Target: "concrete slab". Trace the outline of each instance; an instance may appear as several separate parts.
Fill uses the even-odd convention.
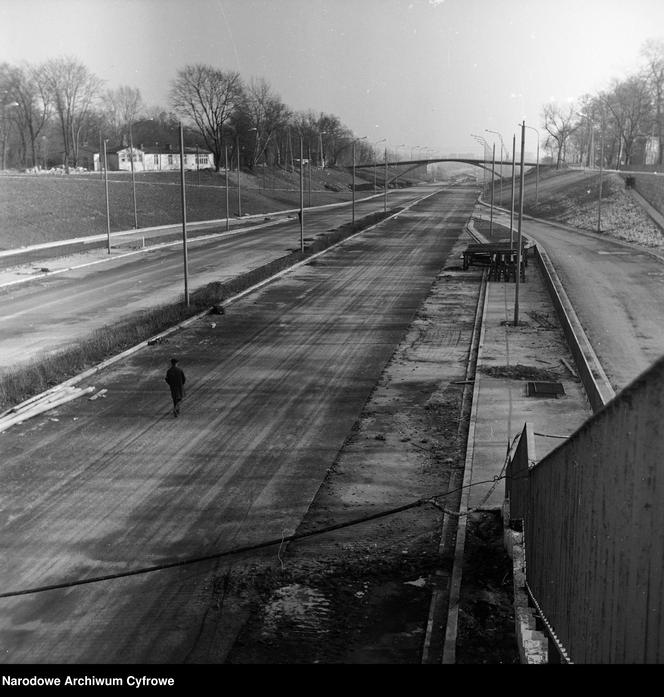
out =
[[[534,262],[527,267],[526,281],[519,284],[518,326],[514,325],[515,314],[516,284],[501,281],[488,283],[483,333],[479,350],[473,411],[474,435],[472,443],[469,508],[500,508],[504,497],[504,481],[492,481],[502,474],[509,448],[523,428],[525,422],[532,422],[536,435],[536,453],[538,461],[563,442],[562,438],[570,435],[593,413],[580,380],[570,369],[574,364],[552,303],[545,288],[540,270]],[[540,397],[528,396],[527,384],[530,380],[562,383],[565,394],[561,396]]]

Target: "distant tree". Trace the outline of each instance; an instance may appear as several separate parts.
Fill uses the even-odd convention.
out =
[[[644,73],[644,78],[649,89],[654,110],[654,130],[657,136],[659,145],[658,159],[657,163],[661,166],[664,156],[664,40],[649,39],[643,46],[641,52],[646,61]]]
[[[124,85],[120,87],[106,92],[104,100],[106,107],[105,114],[114,139],[128,145],[128,133],[130,127],[140,114],[143,108],[143,101],[139,89]]]
[[[8,102],[17,104],[11,110],[11,117],[16,125],[20,144],[19,158],[25,167],[38,165],[37,142],[48,121],[51,111],[45,83],[43,70],[24,63],[18,66],[10,66],[5,64],[2,69],[2,83]]]
[[[203,138],[206,145],[214,155],[215,163],[215,170],[219,172],[223,150],[223,132],[232,115],[244,100],[244,87],[238,72],[225,72],[208,65],[195,64],[186,66],[177,72],[177,76],[172,83],[170,93],[170,101],[175,112],[191,120]]]
[[[567,141],[570,136],[578,126],[578,122],[576,118],[576,107],[572,104],[563,106],[553,102],[548,102],[543,109],[543,126],[548,134],[545,145],[555,151],[556,155],[556,169],[560,168],[564,158],[564,154]]]
[[[67,174],[72,164],[76,167],[81,138],[81,134],[92,111],[95,100],[100,93],[103,81],[90,72],[84,64],[71,57],[61,57],[47,62],[44,67],[44,76],[46,92],[59,121],[63,144],[63,163]]]
[[[254,135],[251,150],[252,154],[248,165],[252,167],[262,158],[267,165],[269,151],[275,137],[287,124],[291,115],[290,110],[272,90],[266,80],[253,78],[246,89],[246,96],[240,111],[245,113],[248,127]],[[275,151],[275,161],[277,156]]]
[[[614,81],[611,90],[603,94],[601,98],[602,102],[607,108],[609,118],[613,121],[618,137],[618,151],[616,155],[616,166],[619,167],[623,162],[627,165],[631,164],[635,144],[638,137],[648,126],[652,117],[650,94],[645,80],[637,76],[632,76],[623,81]]]

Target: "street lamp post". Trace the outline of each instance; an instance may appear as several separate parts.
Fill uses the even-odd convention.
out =
[[[320,131],[319,134],[320,149],[319,153],[320,165],[321,169],[324,169],[325,165],[323,146],[323,140],[322,136],[328,133],[326,132],[328,131]]]
[[[242,217],[241,200],[241,180],[240,157],[240,145],[239,136],[240,135],[236,134],[237,165],[237,184],[238,206],[238,217]]]
[[[522,240],[523,195],[524,183],[524,161],[525,139],[525,131],[526,127],[524,119],[522,124],[520,166],[520,181],[519,210],[517,243],[516,286],[515,295],[514,318],[514,326],[518,326],[519,322],[519,293],[521,270]]]
[[[535,131],[537,135],[537,147],[536,170],[536,205],[538,205],[539,172],[540,144],[540,135],[538,129],[530,126],[526,126],[526,128]]]
[[[373,150],[374,162],[373,168],[374,176],[374,193],[378,192],[377,191],[377,169],[376,154]],[[372,147],[382,142],[386,142],[387,138],[384,138],[379,140],[372,143]]]
[[[483,171],[483,179],[482,196],[484,197],[486,194],[486,183],[487,165],[486,160],[487,152],[489,148],[487,141],[481,136],[472,133],[470,134],[483,148],[483,157],[484,165],[482,169]]]
[[[501,145],[500,156],[501,163],[500,164],[500,204],[502,207],[503,197],[503,187],[502,189],[503,181],[502,169],[503,167],[503,160],[504,144],[502,136],[498,131],[488,130],[490,129],[485,129],[485,131],[498,135],[500,140]]]
[[[229,221],[229,193],[228,170],[228,148],[227,144],[224,144],[224,155],[225,177],[225,198],[226,220],[226,230],[228,231],[230,226]]]
[[[300,251],[304,253],[304,186],[303,163],[303,138],[301,133],[299,137],[300,145],[300,159],[299,163],[300,167],[300,211],[299,215],[300,221]]]
[[[188,274],[187,232],[186,227],[186,201],[185,184],[184,153],[184,143],[182,122],[179,122],[179,129],[180,151],[181,198],[182,220],[183,255],[184,277],[184,297],[187,308],[190,303],[189,297]]]
[[[356,152],[356,141],[367,139],[367,136],[363,136],[365,137],[353,139],[352,144],[352,223],[356,222],[355,221],[355,188]]]
[[[385,147],[384,152],[384,212],[387,213],[388,193],[388,158],[387,147]]]
[[[601,233],[601,200],[602,196],[603,174],[604,146],[604,115],[602,112],[600,128],[600,155],[599,176],[598,199],[597,229],[597,233]],[[577,111],[577,114],[588,121],[591,132],[591,143],[594,138],[594,122],[590,117],[583,113]]]
[[[110,255],[111,252],[111,244],[110,221],[110,214],[109,193],[108,180],[107,157],[107,141],[105,138],[103,142],[104,166],[105,196],[106,202],[107,235],[107,250]]]
[[[134,224],[134,229],[138,229],[136,194],[135,178],[134,157],[132,126],[132,122],[130,120],[129,125],[130,156],[130,161],[132,185],[132,198],[133,202]]]
[[[516,136],[514,133],[513,137],[512,160],[511,194],[510,223],[510,249],[512,250],[514,245],[513,242],[513,229],[514,207],[515,185],[515,154],[516,140]]]
[[[493,229],[493,220],[494,198],[494,193],[495,185],[494,187],[495,167],[495,142],[492,146],[492,164],[491,187],[490,216],[489,237],[492,237]]]

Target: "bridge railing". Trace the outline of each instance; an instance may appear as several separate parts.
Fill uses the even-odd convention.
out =
[[[527,589],[544,622],[564,656],[574,663],[664,663],[664,650],[664,464],[664,357],[589,419],[569,439],[535,464],[531,430],[525,427],[509,463],[506,490],[512,524],[523,529]]]

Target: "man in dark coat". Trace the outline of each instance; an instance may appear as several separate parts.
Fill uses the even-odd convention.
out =
[[[173,416],[178,417],[180,410],[180,403],[184,396],[185,373],[177,365],[179,359],[173,358],[171,360],[171,366],[167,371],[165,380],[169,385],[173,402]]]

